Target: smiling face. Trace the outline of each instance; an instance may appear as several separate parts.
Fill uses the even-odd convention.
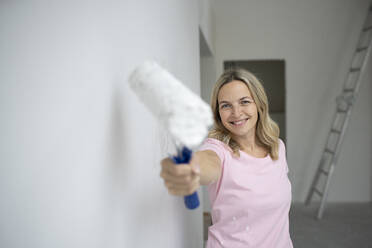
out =
[[[258,118],[258,114],[256,105],[250,92],[246,84],[238,80],[234,80],[222,86],[218,94],[218,105],[219,113],[223,126],[228,130],[237,138],[243,138],[251,135],[255,135],[256,126]]]

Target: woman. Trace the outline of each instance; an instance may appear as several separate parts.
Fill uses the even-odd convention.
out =
[[[199,151],[195,153],[191,163],[175,166],[169,158],[162,160],[162,168],[161,175],[170,194],[182,196],[190,194],[197,190],[200,185],[207,185],[212,209],[211,213],[213,225],[209,227],[207,248],[219,248],[223,247],[232,248],[248,247],[263,248],[289,248],[293,247],[289,233],[289,221],[288,217],[291,201],[291,185],[287,177],[288,169],[286,158],[285,145],[279,138],[279,129],[277,124],[269,117],[268,102],[263,86],[254,75],[244,69],[233,69],[223,73],[216,83],[212,93],[211,103],[215,124]]]

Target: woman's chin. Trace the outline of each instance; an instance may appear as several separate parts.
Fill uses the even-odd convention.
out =
[[[229,130],[232,135],[232,136],[239,137],[245,137],[249,136],[249,135],[253,130],[254,132],[254,128],[243,128],[245,129],[238,128],[240,129],[236,128],[231,128],[227,129]]]

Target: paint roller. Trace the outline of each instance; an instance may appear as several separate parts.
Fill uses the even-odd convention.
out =
[[[188,163],[192,157],[192,150],[200,145],[208,133],[208,128],[213,122],[213,118],[211,110],[208,104],[204,102],[201,98],[185,86],[180,81],[154,61],[148,60],[136,68],[131,74],[129,78],[129,85],[134,92],[160,123],[164,127],[168,130],[176,145],[177,150],[177,154],[171,157],[175,164]],[[189,209],[196,209],[199,205],[199,201],[197,191],[192,194],[184,197],[185,206]]]

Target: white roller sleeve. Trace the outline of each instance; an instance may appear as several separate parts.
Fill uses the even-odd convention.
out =
[[[185,145],[190,148],[194,148],[198,146],[207,135],[209,126],[213,124],[213,119],[210,106],[204,102],[201,98],[186,87],[177,79],[167,71],[161,67],[154,61],[146,61],[132,72],[129,78],[129,83],[131,88],[145,105],[155,116],[165,128],[169,131],[176,142]]]

